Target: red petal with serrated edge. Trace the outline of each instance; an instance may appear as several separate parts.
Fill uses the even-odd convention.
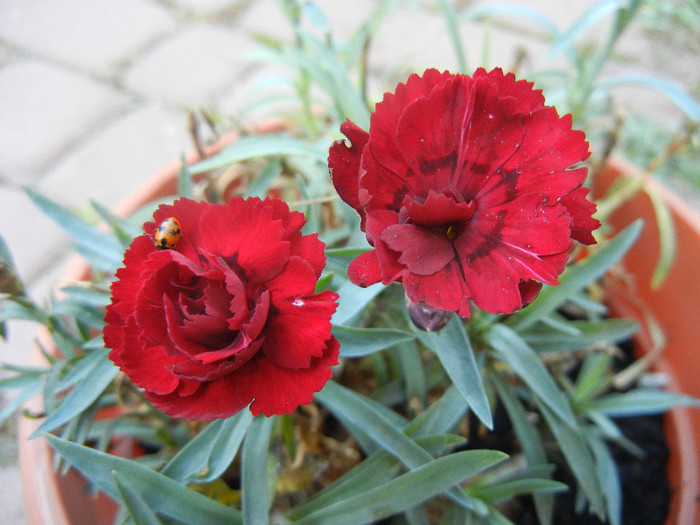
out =
[[[362,287],[367,287],[382,280],[382,274],[377,254],[375,250],[371,250],[359,256],[350,263],[348,270],[348,277],[352,283]]]
[[[182,198],[157,210],[154,221],[145,224],[147,231],[164,218],[172,216],[180,220],[184,236],[174,249],[158,250],[149,235],[136,238],[124,256],[125,267],[118,270],[112,288],[112,301],[106,310],[104,336],[111,358],[145,394],[155,407],[175,417],[202,420],[229,417],[256,400],[256,414],[262,409],[267,415],[289,412],[312,397],[331,376],[330,366],[337,363],[338,345],[331,335],[330,319],[337,306],[335,292],[313,293],[325,265],[324,245],[316,235],[303,235],[301,230],[306,221],[302,213],[292,212],[283,201],[233,198],[227,205],[202,204]]]
[[[555,108],[546,106],[541,91],[533,89],[533,84],[501,71],[478,69],[472,77],[428,70],[421,76],[412,75],[392,93],[387,93],[370,117],[370,127],[358,170],[357,202],[361,210],[361,226],[374,250],[353,261],[348,271],[352,281],[359,284],[402,282],[410,299],[438,310],[453,310],[466,317],[470,313],[469,300],[488,312],[511,314],[533,300],[543,283],[554,284],[565,267],[573,241],[593,243],[592,231],[600,225],[592,216],[596,206],[585,199],[587,191],[582,188],[587,170],[576,166],[590,155],[584,133],[571,129],[571,116],[559,117]]]
[[[381,239],[390,249],[400,253],[398,262],[405,266],[412,273],[419,275],[431,275],[443,268],[456,257],[452,244],[443,231],[437,232],[411,224],[397,224],[388,227],[382,232]]]
[[[269,322],[268,328],[262,350],[271,363],[279,367],[291,369],[300,369],[309,367],[313,358],[319,357],[323,354],[325,346],[325,339],[330,338],[331,332],[331,318],[337,307],[336,301],[339,296],[330,290],[321,293],[309,296],[289,298],[286,303]]]
[[[313,360],[308,368],[297,370],[291,370],[274,366],[270,361],[263,359],[258,361],[259,368],[256,374],[249,373],[240,378],[241,387],[249,389],[255,399],[250,407],[251,413],[255,416],[261,413],[267,416],[292,412],[298,405],[311,403],[314,393],[320,391],[333,374],[330,367],[338,364],[339,344],[333,336],[327,343],[326,349],[322,357]]]
[[[340,197],[361,215],[363,214],[361,205],[358,198],[359,186],[359,180],[361,172],[360,165],[363,151],[369,137],[368,133],[357,126],[352,122],[348,120],[340,126],[341,132],[349,139],[350,144],[342,140],[334,142],[329,151],[328,165],[333,183]]]

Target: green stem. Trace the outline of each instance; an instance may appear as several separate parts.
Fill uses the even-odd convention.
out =
[[[467,73],[467,63],[463,43],[462,43],[456,16],[454,11],[447,0],[438,0],[439,7],[443,14],[446,22],[448,31],[452,40],[455,51],[457,55],[459,72],[463,73]]]
[[[582,79],[582,87],[574,92],[572,97],[571,112],[575,120],[579,120],[581,116],[585,114],[586,108],[591,95],[595,88],[595,84],[603,67],[609,58],[617,41],[634,17],[643,0],[630,0],[629,6],[618,10],[611,29],[608,33],[604,43],[587,63],[581,69]]]

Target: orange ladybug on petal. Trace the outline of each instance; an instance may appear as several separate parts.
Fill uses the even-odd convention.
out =
[[[161,250],[166,249],[174,249],[177,245],[181,238],[181,229],[179,221],[175,217],[171,217],[164,220],[154,231],[154,242],[156,247]]]

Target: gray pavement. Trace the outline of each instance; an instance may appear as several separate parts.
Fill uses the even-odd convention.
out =
[[[294,34],[273,0],[1,0],[0,5],[0,232],[8,243],[32,295],[45,298],[65,267],[71,243],[63,232],[35,209],[20,187],[26,184],[69,206],[81,209],[92,199],[112,208],[159,168],[193,148],[187,132],[187,109],[204,107],[234,122],[247,122],[267,116],[263,112],[244,110],[258,93],[260,80],[271,75],[285,75],[285,70],[247,60],[246,55],[258,46],[255,36],[263,33],[290,40]],[[409,7],[400,9],[381,29],[373,46],[370,64],[375,99],[407,71],[422,71],[425,67],[452,68],[456,63],[443,22],[436,9],[417,11],[418,2],[406,2]],[[0,515],[5,525],[25,523],[11,427],[0,429]],[[638,33],[621,43],[631,65],[679,73],[681,82],[697,82],[697,72],[682,55],[671,63],[663,59],[654,40]],[[376,1],[321,0],[316,2],[328,17],[337,39],[351,35]],[[490,54],[488,66],[509,67],[525,35],[496,25],[489,29]],[[19,322],[10,325],[10,343],[0,342],[0,361],[24,363],[34,336],[35,326]],[[556,0],[522,1],[518,3],[540,9],[564,29],[594,1],[560,2]],[[680,120],[680,113],[667,102],[635,91],[625,94],[626,102],[662,118]],[[470,65],[479,63],[485,34],[483,26],[465,24],[463,30]],[[525,41],[531,61],[536,63],[546,47],[534,40]]]

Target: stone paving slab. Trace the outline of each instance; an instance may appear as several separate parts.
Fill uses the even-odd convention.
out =
[[[55,263],[56,258],[67,255],[69,251],[69,236],[57,225],[37,208],[24,191],[16,187],[0,186],[0,232],[12,251],[13,258],[23,281],[27,283],[32,283],[41,277],[43,273]]]
[[[180,157],[183,152],[192,149],[192,143],[187,131],[187,118],[183,111],[171,109],[155,104],[142,104],[116,119],[111,120],[87,142],[82,144],[64,158],[52,169],[48,170],[38,186],[40,191],[65,205],[78,208],[84,207],[92,200],[112,209],[142,183],[164,165]]]
[[[0,69],[0,98],[2,102],[3,124],[0,128],[0,176],[20,184],[36,183],[41,174],[41,170],[61,156],[75,141],[86,136],[91,129],[108,115],[114,114],[124,107],[126,96],[112,87],[46,62],[34,60],[14,61]]]
[[[4,0],[0,5],[0,37],[24,49],[41,56],[101,74],[109,73],[111,67],[131,58],[133,54],[154,38],[175,28],[176,21],[173,15],[158,3],[145,0],[61,0],[57,2],[42,0]]]
[[[25,525],[24,509],[15,505],[15,501],[21,501],[22,495],[22,484],[17,482],[20,476],[19,466],[14,465],[0,467],[0,485],[3,489],[0,493],[0,512],[2,512],[3,523],[7,525]]]
[[[237,73],[244,66],[244,53],[253,47],[253,41],[238,32],[210,25],[196,24],[181,31],[161,43],[135,62],[127,72],[125,78],[125,84],[135,91],[149,98],[166,101],[188,107],[200,105],[213,105],[216,94],[228,88]]]

